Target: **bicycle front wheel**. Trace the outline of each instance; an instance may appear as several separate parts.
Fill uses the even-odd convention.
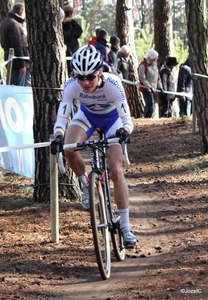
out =
[[[89,184],[90,206],[91,224],[93,236],[95,252],[98,266],[101,276],[104,280],[110,278],[111,266],[110,246],[109,235],[109,228],[107,218],[106,206],[105,204],[104,197],[101,180],[100,179],[101,175],[96,172],[97,171],[92,171],[89,175]]]

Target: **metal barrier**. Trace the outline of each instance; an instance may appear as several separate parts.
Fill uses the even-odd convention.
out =
[[[50,203],[51,223],[51,241],[57,243],[59,243],[59,217],[58,219],[59,214],[58,195],[58,166],[55,155],[50,154]],[[0,153],[6,152],[14,150],[24,149],[37,148],[46,147],[50,146],[51,142],[45,142],[41,143],[29,144],[25,145],[13,146],[0,147]],[[50,138],[51,138],[52,141],[52,135]]]
[[[8,60],[9,60],[7,68],[6,84],[9,85],[10,85],[11,80],[11,76],[12,70],[13,61],[12,57],[14,56],[14,49],[12,48],[9,49],[9,53]]]

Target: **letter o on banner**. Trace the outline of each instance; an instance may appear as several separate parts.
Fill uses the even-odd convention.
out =
[[[7,99],[5,103],[5,113],[7,121],[11,129],[16,133],[20,133],[22,130],[23,124],[23,120],[21,110],[16,100],[15,99],[10,97],[10,98]]]

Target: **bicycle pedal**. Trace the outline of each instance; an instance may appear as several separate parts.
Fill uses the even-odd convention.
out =
[[[135,245],[136,244],[124,244],[124,248],[127,249],[134,249]]]

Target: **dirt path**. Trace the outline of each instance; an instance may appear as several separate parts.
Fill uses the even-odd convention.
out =
[[[191,201],[182,203],[178,201],[170,201],[166,198],[154,197],[154,193],[146,193],[147,186],[134,183],[131,178],[129,183],[130,193],[130,206],[132,227],[137,237],[138,241],[136,249],[126,253],[126,259],[122,262],[116,262],[113,258],[111,278],[104,282],[100,276],[96,263],[90,262],[92,257],[87,257],[84,253],[86,245],[84,236],[81,240],[77,226],[74,232],[79,243],[80,250],[69,246],[71,250],[67,252],[65,246],[70,245],[72,237],[68,232],[63,234],[63,224],[61,224],[63,235],[58,246],[47,243],[38,241],[39,255],[45,263],[37,259],[37,255],[33,258],[37,251],[31,241],[26,243],[30,248],[28,260],[20,246],[20,254],[15,251],[11,257],[9,268],[13,267],[15,272],[8,282],[0,283],[0,288],[3,295],[0,299],[26,299],[30,299],[88,300],[121,300],[144,299],[187,299],[208,300],[208,295],[207,278],[208,280],[207,235],[208,218],[203,218],[203,212],[207,213],[207,199],[203,198],[197,205]],[[49,214],[45,215],[40,207],[38,211],[38,217],[49,218]],[[61,269],[65,269],[65,278],[55,276]],[[78,217],[82,215],[85,219],[88,213],[78,212]],[[69,255],[73,250],[76,255],[73,268],[73,253]],[[94,257],[94,250],[85,252]],[[34,253],[29,261],[30,252]],[[65,244],[69,235],[69,244]],[[195,217],[199,211],[200,217]],[[41,250],[42,244],[46,250]],[[63,265],[58,262],[63,260]],[[36,270],[39,264],[39,272]],[[41,228],[46,227],[43,223]]]
[[[192,125],[191,120],[142,120],[135,120],[135,129],[132,135],[132,143],[128,145],[129,154],[131,165],[124,168],[130,192],[130,214],[132,227],[136,235],[138,242],[135,250],[127,251],[125,262],[116,262],[112,257],[112,267],[111,278],[105,282],[101,279],[96,262],[95,257],[91,231],[89,227],[89,214],[82,209],[81,204],[62,200],[60,204],[59,222],[60,232],[60,244],[51,243],[50,228],[50,205],[45,203],[39,204],[32,202],[32,181],[1,170],[0,175],[0,277],[0,299],[43,300],[47,299],[72,300],[124,300],[141,299],[208,300],[208,198],[208,155],[200,156],[200,148],[199,137],[196,133],[192,134]]]
[[[168,204],[166,200],[159,200],[150,198],[138,191],[133,185],[130,189],[130,205],[132,226],[137,237],[138,241],[136,250],[131,251],[127,251],[125,262],[112,262],[112,269],[111,278],[104,282],[100,277],[98,270],[94,269],[94,273],[86,278],[76,279],[71,281],[63,286],[56,287],[56,296],[48,299],[53,299],[56,297],[61,300],[71,299],[76,300],[84,299],[115,300],[148,299],[208,299],[208,292],[207,281],[208,277],[207,260],[207,254],[208,246],[195,243],[193,237],[197,234],[197,230],[191,231],[192,241],[190,239],[190,234],[186,233],[193,223],[191,221],[184,225],[182,220],[176,220],[183,217],[184,213],[179,215],[174,213],[173,204]]]
[[[147,212],[145,208],[141,206],[141,202],[143,202],[146,208],[146,203],[148,200],[144,201],[144,197],[140,194],[136,196],[131,196],[131,212],[132,226],[138,238],[143,240],[144,248],[144,252],[138,247],[140,243],[138,241],[136,250],[126,252],[126,259],[122,262],[112,261],[112,267],[111,278],[104,282],[99,275],[99,271],[95,269],[93,274],[85,279],[77,280],[70,282],[68,286],[56,287],[56,293],[57,289],[61,292],[56,295],[60,300],[71,299],[75,300],[86,299],[97,299],[102,300],[107,299],[111,300],[118,299],[138,299],[139,293],[134,291],[134,287],[137,286],[143,276],[144,277],[146,272],[151,266],[155,264],[157,257],[148,257],[150,249],[159,243],[159,241],[156,234],[149,238],[148,236],[151,230],[151,225],[145,216]],[[125,294],[122,296],[122,290],[125,290]],[[141,237],[138,237],[138,232],[140,232]],[[128,296],[126,293],[126,287],[128,291]],[[48,299],[55,299],[52,297]],[[140,218],[142,214],[144,216]],[[142,226],[142,232],[140,229]],[[143,233],[145,236],[142,237]]]

